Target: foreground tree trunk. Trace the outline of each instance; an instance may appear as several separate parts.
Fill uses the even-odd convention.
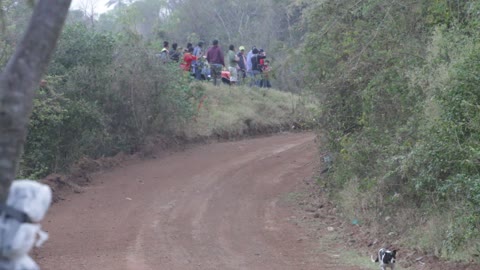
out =
[[[47,67],[69,10],[71,0],[39,0],[35,7],[30,23],[22,40],[17,46],[16,51],[10,60],[0,76],[0,203],[5,202],[10,185],[15,176],[26,137],[26,130],[33,103],[34,91]]]

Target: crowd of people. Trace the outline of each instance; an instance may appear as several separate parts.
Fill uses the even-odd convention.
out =
[[[237,52],[234,45],[230,45],[225,55],[219,44],[218,40],[213,40],[212,45],[205,51],[203,42],[199,42],[195,47],[189,42],[185,49],[179,48],[177,43],[173,43],[170,47],[169,41],[164,41],[162,50],[159,55],[160,59],[165,63],[178,63],[181,69],[190,74],[197,80],[212,80],[215,85],[219,84],[222,81],[230,85],[241,84],[247,84],[251,86],[270,88],[271,84],[269,79],[269,75],[271,71],[270,64],[265,51],[262,49],[257,49],[254,45],[247,54],[244,46],[239,46]]]

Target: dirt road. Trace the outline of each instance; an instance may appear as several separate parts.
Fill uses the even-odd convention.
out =
[[[313,134],[286,134],[270,137],[200,146],[153,160],[141,161],[97,175],[92,183],[83,194],[72,194],[69,199],[53,206],[44,223],[45,227],[51,234],[51,238],[38,255],[43,270],[73,270],[82,269],[105,270],[130,270],[243,269],[247,270],[353,269],[338,266],[326,255],[315,252],[314,241],[302,240],[304,232],[290,220],[292,212],[281,199],[305,178],[312,175],[316,151]]]

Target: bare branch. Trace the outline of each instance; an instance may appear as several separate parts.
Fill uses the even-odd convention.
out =
[[[228,37],[228,42],[231,43],[231,36],[230,32],[227,27],[223,18],[216,8],[215,7],[214,11],[222,23],[223,26]]]
[[[79,8],[84,14],[84,15],[89,21],[91,25],[91,27],[94,27],[95,22],[95,18],[97,15],[98,14],[94,11],[97,9],[98,4],[97,0],[83,0],[78,4]]]

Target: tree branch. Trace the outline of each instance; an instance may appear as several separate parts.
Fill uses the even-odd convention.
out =
[[[26,136],[26,130],[32,107],[34,92],[49,62],[67,15],[71,0],[40,0],[35,8],[26,32],[22,40],[18,45],[14,54],[10,59],[6,67],[0,76],[0,203],[5,201],[11,182],[14,179]]]
[[[223,19],[223,18],[216,8],[215,7],[214,12],[215,12],[217,16],[220,20],[221,21],[226,33],[227,33],[228,39],[228,43],[231,43],[231,36],[230,32],[227,27],[224,20]]]

